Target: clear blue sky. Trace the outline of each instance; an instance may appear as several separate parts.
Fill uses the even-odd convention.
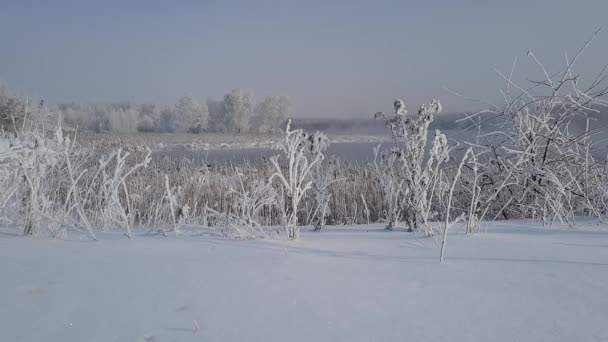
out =
[[[259,97],[271,94],[289,95],[294,105],[294,114],[301,116],[365,116],[375,111],[389,109],[394,98],[401,97],[413,107],[434,97],[441,98],[447,111],[470,109],[470,104],[446,92],[443,85],[470,96],[498,100],[498,87],[502,84],[492,69],[497,67],[508,71],[515,56],[520,56],[519,75],[533,74],[525,54],[530,48],[552,68],[563,62],[563,51],[565,47],[573,54],[598,27],[608,24],[608,0],[394,1],[136,1],[0,0],[0,79],[18,92],[44,98],[51,103],[65,101],[123,101],[169,103],[184,94],[201,99],[219,96],[236,87],[252,91]],[[608,63],[608,29],[600,37],[581,61],[580,72],[590,73]]]

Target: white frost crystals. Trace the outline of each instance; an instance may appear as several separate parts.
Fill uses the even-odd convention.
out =
[[[437,130],[427,156],[428,132],[429,126],[433,121],[433,115],[441,111],[442,107],[438,100],[434,100],[427,106],[422,104],[415,118],[406,116],[407,111],[403,101],[399,99],[394,102],[395,114],[392,118],[388,118],[381,112],[375,114],[376,119],[384,119],[391,132],[394,147],[383,152],[381,158],[378,158],[379,149],[375,151],[376,156],[374,160],[375,168],[380,177],[387,178],[382,180],[386,209],[387,229],[392,230],[396,221],[403,217],[406,221],[410,231],[421,229],[429,236],[434,235],[429,223],[431,212],[432,203],[440,178],[440,166],[449,159],[449,149],[446,136]]]
[[[64,135],[61,115],[39,111],[34,119],[25,106],[25,113],[11,113],[20,118],[22,125],[9,132],[2,130],[0,134],[0,193],[0,222],[18,227],[24,235],[32,235],[59,238],[65,237],[68,228],[86,233],[89,237],[95,239],[94,226],[107,226],[118,222],[125,229],[130,237],[136,214],[131,205],[126,180],[133,172],[149,163],[150,150],[143,161],[132,166],[127,165],[126,160],[129,153],[120,149],[106,158],[102,157],[96,168],[92,152],[75,143],[75,136]],[[44,117],[57,117],[56,123],[46,122]]]
[[[74,180],[73,175],[72,164],[66,160],[73,151],[73,145],[68,137],[64,137],[60,127],[56,127],[53,137],[47,137],[41,129],[32,129],[9,133],[3,132],[0,136],[0,186],[2,190],[0,194],[0,222],[21,226],[24,235],[34,235],[64,238],[67,226],[84,227],[90,236],[94,237],[91,226],[88,221],[82,220],[81,224],[76,223],[76,219],[82,214],[81,208],[75,202]],[[50,179],[56,179],[58,174],[62,174],[63,182],[68,184],[69,192],[62,194],[57,193],[55,185]]]
[[[311,189],[313,181],[309,179],[309,175],[314,166],[319,163],[324,159],[323,151],[328,144],[328,139],[322,134],[318,132],[310,138],[302,129],[291,130],[291,119],[287,123],[285,139],[277,145],[277,149],[283,153],[287,164],[285,168],[281,167],[279,161],[280,155],[272,156],[270,160],[274,168],[274,172],[270,178],[270,182],[277,178],[286,197],[283,213],[285,224],[285,228],[289,239],[298,239],[299,235],[298,218],[298,205],[305,194],[307,190]],[[306,153],[308,149],[311,153]]]

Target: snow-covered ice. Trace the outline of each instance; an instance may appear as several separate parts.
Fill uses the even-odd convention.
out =
[[[407,232],[386,232],[379,226],[331,227],[322,233],[302,232],[302,240],[294,242],[272,240],[240,241],[216,239],[187,232],[181,237],[140,234],[128,240],[120,232],[101,234],[98,242],[75,239],[64,241],[20,237],[5,233],[0,234],[0,341],[350,341],[608,341],[608,228],[590,226],[577,229],[530,228],[525,224],[505,223],[491,225],[489,232],[476,235],[450,234],[444,264],[438,264],[438,249],[432,239],[418,238]]]

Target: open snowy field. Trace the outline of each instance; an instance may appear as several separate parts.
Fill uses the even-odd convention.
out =
[[[0,241],[0,341],[376,341],[608,341],[608,227],[581,225],[578,229],[558,228],[530,228],[527,224],[497,223],[486,232],[471,236],[453,231],[449,237],[444,264],[438,264],[439,251],[432,239],[415,237],[412,233],[383,231],[381,226],[330,227],[322,233],[304,232],[300,241],[266,240],[233,241],[200,236],[191,230],[180,237],[140,234],[129,240],[120,233],[100,234],[97,243],[72,236],[67,240],[46,240],[1,233]]]

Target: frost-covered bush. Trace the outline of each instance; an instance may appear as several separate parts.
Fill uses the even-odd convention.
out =
[[[285,159],[285,167],[281,167],[279,159],[281,155],[272,156],[270,161],[274,168],[274,173],[270,176],[270,181],[277,180],[285,194],[286,199],[284,204],[285,228],[289,239],[298,239],[299,235],[298,218],[298,214],[299,204],[308,190],[311,189],[313,182],[310,178],[311,170],[324,159],[322,152],[325,148],[327,144],[327,139],[320,134],[314,135],[312,139],[300,129],[292,130],[290,127],[291,121],[289,120],[286,127],[285,139],[277,145],[277,149],[282,152]]]
[[[468,116],[460,120],[470,122],[472,127],[478,129],[476,141],[470,143],[475,151],[472,167],[464,170],[463,195],[472,198],[467,232],[476,232],[478,228],[473,220],[491,219],[501,214],[505,219],[511,217],[538,218],[549,225],[556,220],[574,225],[576,215],[593,215],[602,220],[606,212],[605,199],[605,161],[596,160],[595,143],[591,126],[592,114],[599,113],[602,106],[606,107],[608,91],[604,82],[606,73],[605,67],[591,82],[585,82],[574,71],[575,63],[595,36],[571,59],[566,56],[565,67],[550,74],[531,51],[527,55],[537,67],[541,76],[540,80],[529,81],[530,85],[519,85],[513,78],[515,63],[510,75],[499,74],[508,83],[502,91],[505,100],[502,106],[493,105],[488,109]],[[573,128],[573,122],[587,122],[583,127]]]
[[[10,224],[16,227],[25,235],[62,237],[70,230],[81,231],[95,239],[93,229],[100,223],[106,223],[109,216],[117,216],[122,218],[129,234],[134,222],[125,179],[137,165],[131,168],[125,166],[124,160],[127,154],[123,154],[118,150],[116,161],[101,159],[99,167],[95,168],[95,151],[78,146],[71,136],[64,134],[61,116],[51,112],[42,112],[36,116],[31,125],[23,125],[10,134],[4,132],[0,134],[0,215],[4,224]],[[52,116],[56,117],[56,123],[52,125],[42,120]],[[124,191],[125,195],[120,198],[119,191]]]
[[[5,223],[15,225],[24,235],[63,237],[69,227],[79,230],[86,230],[90,236],[94,237],[91,226],[84,215],[78,195],[73,159],[73,145],[69,137],[64,136],[60,125],[56,125],[52,135],[40,128],[16,131],[15,134],[1,134],[0,139],[0,205],[0,215]]]
[[[428,150],[428,130],[435,113],[441,112],[442,108],[439,101],[433,100],[428,107],[422,104],[415,117],[409,117],[403,101],[397,99],[394,103],[395,115],[391,118],[387,118],[383,113],[376,113],[376,118],[385,118],[386,126],[390,128],[394,146],[389,150],[385,151],[381,159],[383,165],[379,167],[377,161],[375,165],[379,177],[387,177],[382,181],[387,201],[387,212],[388,228],[392,229],[393,223],[402,215],[405,219],[410,230],[422,229],[429,235],[434,234],[429,223],[432,205],[440,174],[440,166],[448,160],[449,150],[446,136],[437,130]],[[395,197],[401,197],[401,201]],[[378,159],[376,150],[376,160]]]

